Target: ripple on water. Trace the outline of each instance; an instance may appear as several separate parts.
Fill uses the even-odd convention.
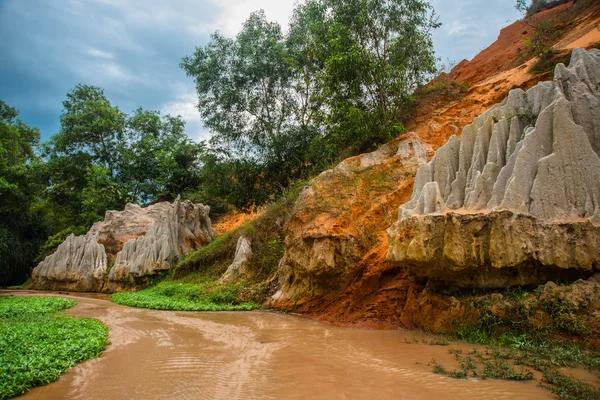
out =
[[[23,399],[144,399],[401,399],[535,399],[552,398],[551,394],[532,382],[457,380],[434,374],[427,364],[433,357],[442,363],[453,361],[447,347],[405,343],[405,337],[412,341],[413,336],[427,337],[420,333],[393,331],[376,331],[331,327],[303,319],[265,312],[229,313],[184,313],[136,309],[116,305],[104,298],[76,297],[79,305],[71,311],[73,315],[98,318],[108,325],[111,344],[100,358],[82,363],[66,373],[56,382],[31,390]],[[468,351],[468,346],[452,345]]]

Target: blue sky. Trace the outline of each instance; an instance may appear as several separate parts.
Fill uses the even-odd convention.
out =
[[[227,35],[235,35],[250,12],[262,8],[270,19],[285,26],[297,0],[0,0],[0,98],[19,110],[21,119],[30,125],[40,128],[44,141],[59,129],[59,118],[66,93],[79,82],[102,87],[110,101],[128,114],[139,107],[180,115],[186,120],[186,132],[195,140],[205,139],[210,134],[202,126],[201,118],[194,106],[196,99],[193,83],[179,67],[181,58],[192,53],[195,47],[204,45],[213,31],[218,30]],[[514,8],[515,0],[430,0],[444,26],[434,33],[434,43],[437,55],[443,61],[469,59],[494,41],[501,28],[520,17]]]

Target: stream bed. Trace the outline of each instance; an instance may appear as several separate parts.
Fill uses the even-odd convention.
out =
[[[523,382],[469,379],[459,380],[436,374],[428,364],[433,358],[442,363],[452,364],[453,357],[448,351],[451,347],[469,351],[473,346],[454,342],[447,346],[422,344],[437,338],[419,332],[396,330],[368,330],[336,327],[318,323],[302,317],[263,311],[243,312],[186,312],[160,311],[132,308],[112,303],[106,294],[72,294],[59,296],[75,299],[79,304],[65,312],[74,316],[96,318],[109,327],[109,345],[99,358],[84,362],[67,371],[55,382],[31,390],[19,399],[269,399],[533,399],[554,398],[550,392],[541,388],[535,380]],[[55,293],[22,291],[3,291],[1,295],[59,295]]]

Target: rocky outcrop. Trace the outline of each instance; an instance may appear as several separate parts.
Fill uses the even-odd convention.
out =
[[[228,267],[225,273],[221,277],[219,281],[222,284],[235,281],[247,274],[246,267],[248,260],[252,254],[251,243],[249,239],[244,236],[240,236],[237,241],[234,260]]]
[[[376,151],[347,159],[332,169],[324,172],[310,182],[300,194],[291,218],[286,227],[285,252],[278,268],[279,285],[280,289],[273,297],[270,306],[289,308],[322,296],[333,296],[348,285],[354,274],[369,257],[370,250],[380,247],[385,240],[384,229],[393,221],[396,208],[408,200],[413,178],[419,166],[427,160],[427,149],[416,135],[408,134],[383,146]]]
[[[210,207],[177,199],[174,203],[162,202],[143,208],[133,204],[128,204],[123,211],[107,211],[104,221],[95,223],[85,236],[70,236],[50,255],[33,270],[30,288],[50,290],[95,291],[114,291],[133,285],[140,278],[171,268],[181,255],[191,251],[211,241],[213,233],[209,216]]]
[[[464,128],[461,139],[454,136],[440,149],[429,163],[422,166],[417,173],[412,198],[399,209],[398,222],[388,229],[389,241],[388,259],[400,265],[408,265],[416,275],[464,287],[497,287],[541,283],[569,269],[568,275],[590,274],[600,266],[600,50],[575,49],[569,66],[557,65],[553,82],[544,82],[525,92],[518,89],[512,90],[504,102],[493,107]]]

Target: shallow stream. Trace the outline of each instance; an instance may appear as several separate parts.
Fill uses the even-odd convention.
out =
[[[441,363],[452,364],[453,356],[447,352],[449,348],[471,349],[465,344],[453,344],[447,346],[416,344],[414,339],[430,341],[433,337],[409,331],[365,330],[328,326],[300,317],[268,312],[182,312],[160,311],[131,308],[112,303],[105,294],[70,294],[79,304],[66,311],[73,316],[97,318],[108,326],[110,344],[101,357],[80,364],[63,374],[59,380],[42,387],[34,388],[20,399],[257,399],[536,399],[553,398],[551,393],[541,388],[536,381],[518,382],[495,380],[457,380],[433,373],[429,361],[434,358]],[[9,294],[21,295],[49,293],[18,291]]]

